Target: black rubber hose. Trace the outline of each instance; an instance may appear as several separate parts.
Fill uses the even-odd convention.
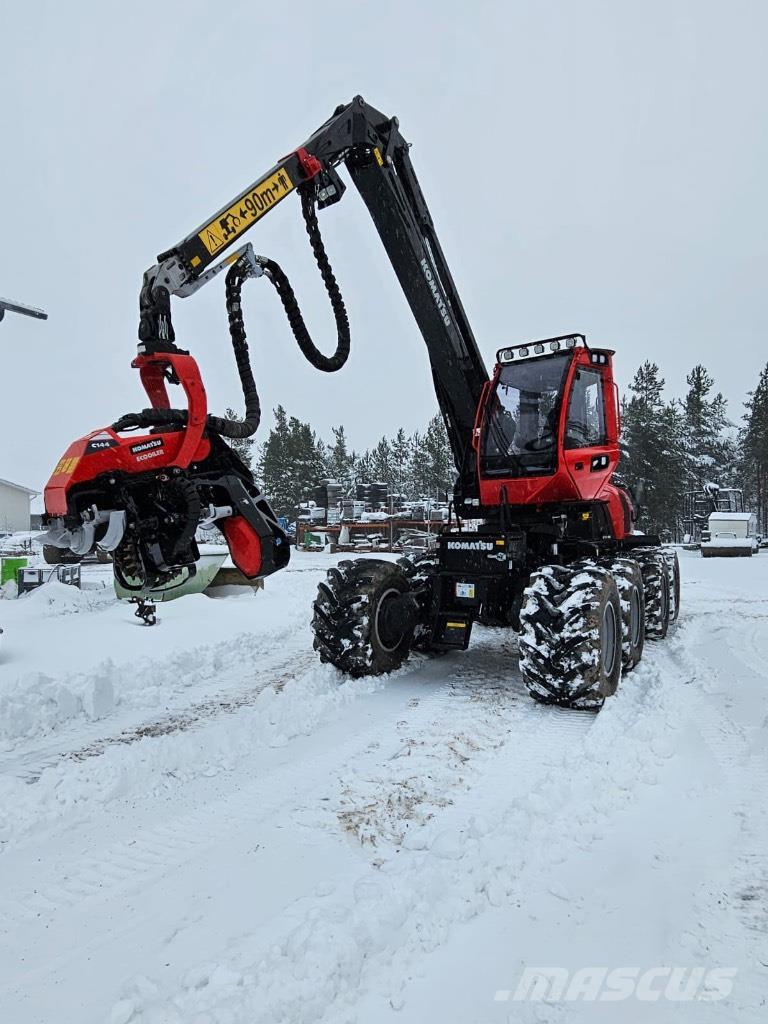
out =
[[[252,436],[258,428],[261,417],[261,407],[250,359],[242,312],[241,295],[242,285],[246,279],[240,270],[237,263],[227,272],[226,283],[227,309],[229,320],[229,328],[237,367],[245,403],[245,417],[240,421],[209,415],[207,421],[208,428],[224,437],[235,438],[246,438]]]
[[[314,344],[308,331],[290,282],[280,266],[273,260],[267,259],[262,262],[266,273],[279,295],[294,335],[304,356],[316,368],[326,372],[336,372],[347,362],[350,349],[350,327],[344,302],[320,235],[313,196],[311,192],[302,189],[300,194],[305,224],[313,253],[331,302],[337,329],[337,348],[332,356],[324,356]]]

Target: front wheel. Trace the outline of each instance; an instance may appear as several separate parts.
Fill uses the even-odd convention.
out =
[[[418,604],[412,595],[410,582],[400,566],[390,562],[374,559],[344,560],[328,571],[326,580],[319,584],[312,622],[315,649],[323,662],[329,662],[348,674],[357,677],[382,674],[398,668],[409,656],[418,616]]]
[[[606,697],[615,692],[621,675],[622,659],[622,609],[616,582],[609,571],[590,562],[567,566],[551,565],[534,572],[524,593],[520,616],[521,630],[519,640],[520,668],[530,696],[539,702],[577,709],[599,710]]]

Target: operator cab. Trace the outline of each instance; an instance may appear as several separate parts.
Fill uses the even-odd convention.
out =
[[[588,500],[597,496],[618,463],[619,420],[610,351],[590,349],[583,335],[568,335],[499,350],[495,371],[481,403],[475,434],[482,505]]]

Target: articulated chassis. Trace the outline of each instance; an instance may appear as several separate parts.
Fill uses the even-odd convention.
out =
[[[396,563],[370,558],[341,562],[319,586],[312,624],[319,656],[355,677],[389,671],[401,665],[413,649],[435,653],[468,649],[474,622],[517,629],[521,672],[530,696],[541,702],[582,709],[596,709],[616,690],[621,673],[630,671],[642,657],[644,641],[663,639],[679,611],[679,568],[675,552],[661,547],[657,536],[632,534],[618,540],[606,533],[609,517],[603,502],[570,502],[545,508],[506,507],[503,526],[494,519],[475,530],[449,526],[439,537],[436,550]]]
[[[543,565],[558,564],[565,566],[586,558],[606,562],[637,549],[659,546],[659,537],[647,535],[632,535],[621,540],[589,538],[589,533],[596,532],[604,514],[604,506],[597,502],[579,502],[553,509],[548,516],[531,523],[531,509],[509,510],[509,519],[518,514],[521,525],[508,525],[505,529],[486,526],[481,530],[456,529],[439,535],[428,604],[424,607],[432,648],[436,650],[468,649],[473,624],[479,618],[486,624],[519,627],[519,615],[524,592],[532,573]],[[581,536],[574,536],[568,526],[578,530]],[[558,529],[550,524],[559,520]]]

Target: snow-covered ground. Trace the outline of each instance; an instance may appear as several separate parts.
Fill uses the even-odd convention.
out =
[[[685,552],[682,620],[664,645],[647,645],[645,659],[598,716],[538,707],[526,697],[516,668],[515,635],[478,627],[469,653],[418,660],[385,680],[349,682],[314,660],[309,631],[309,604],[330,556],[296,553],[288,570],[268,580],[265,591],[213,599],[197,595],[160,608],[160,626],[147,629],[104,588],[77,592],[57,586],[0,605],[0,985],[0,1020],[15,1024],[254,1024],[280,1022],[499,1024],[514,1021],[763,1021],[768,997],[768,862],[766,723],[768,672],[768,553],[749,559],[706,560]],[[566,988],[545,1002],[519,999],[525,967],[568,972]],[[617,993],[617,968],[642,984]],[[105,578],[103,568],[85,573],[93,587]],[[678,1001],[687,983],[693,1002]]]

